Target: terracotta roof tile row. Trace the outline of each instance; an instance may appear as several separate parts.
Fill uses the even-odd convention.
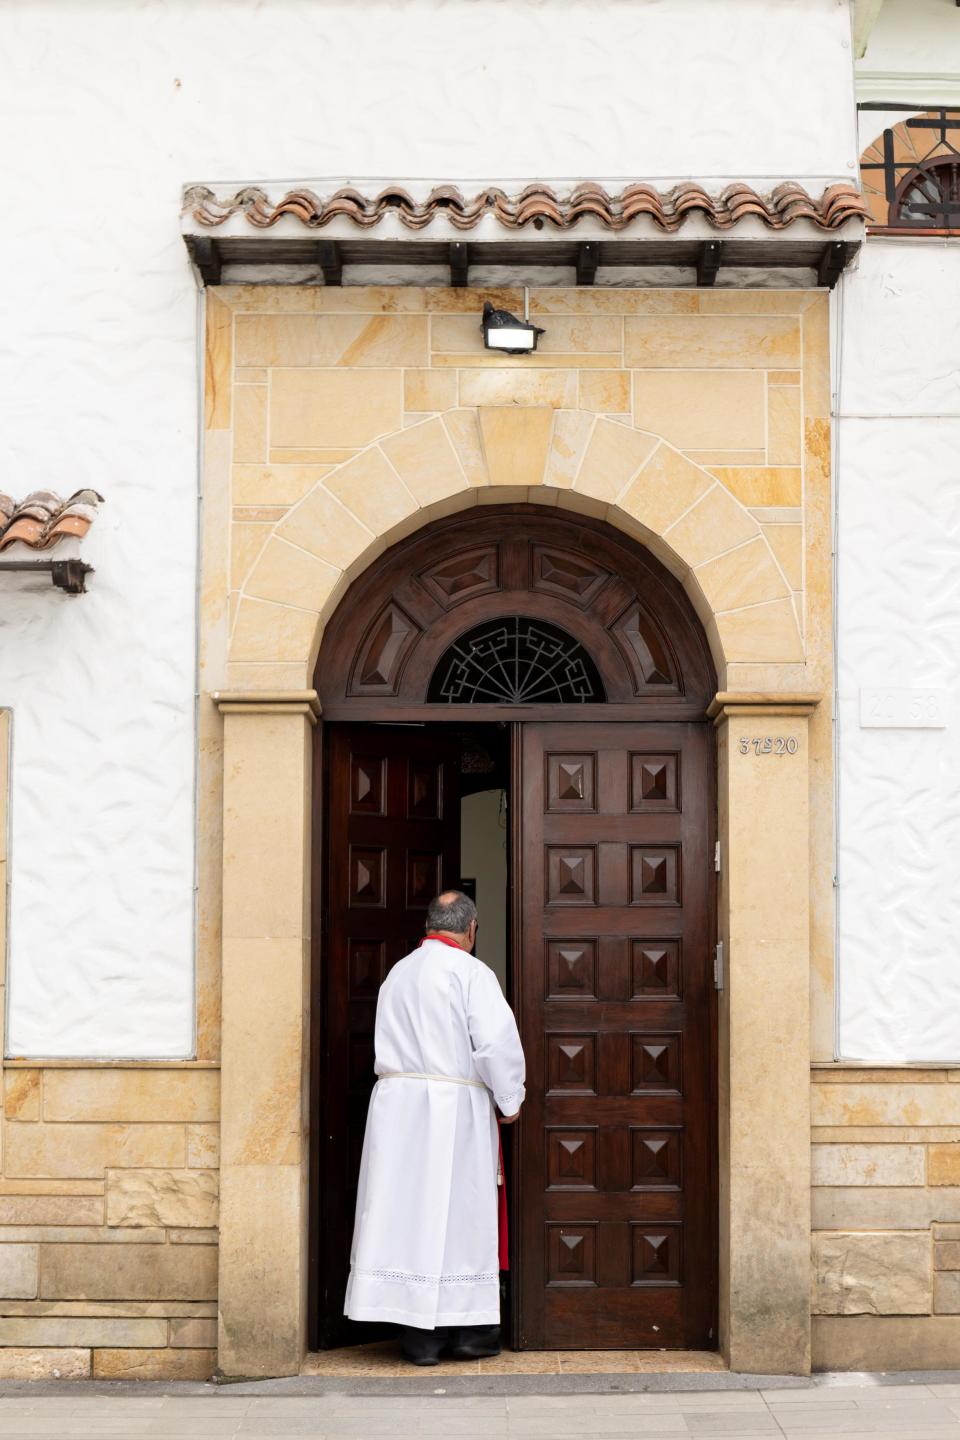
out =
[[[66,499],[49,490],[36,490],[19,503],[7,494],[0,492],[0,553],[18,540],[35,550],[48,550],[67,537],[83,538],[90,528],[103,497],[91,489],[81,489]]]
[[[191,186],[184,195],[184,210],[199,226],[217,227],[236,214],[243,214],[253,227],[268,229],[285,216],[292,216],[311,228],[321,228],[336,218],[344,218],[367,230],[377,225],[388,215],[395,215],[408,230],[424,230],[438,215],[460,230],[473,230],[488,215],[510,230],[547,224],[566,231],[588,216],[615,232],[641,217],[650,217],[665,233],[678,230],[689,215],[700,214],[719,230],[729,230],[747,216],[756,216],[771,230],[783,230],[799,219],[809,221],[825,230],[834,230],[851,218],[868,218],[869,209],[857,187],[843,182],[831,186],[815,199],[800,184],[790,181],[777,185],[766,198],[744,183],[731,183],[716,197],[695,183],[681,183],[665,193],[648,184],[633,183],[614,196],[597,183],[582,183],[563,195],[545,185],[533,184],[513,196],[493,186],[468,199],[453,185],[438,186],[421,202],[401,188],[385,188],[372,197],[348,186],[324,198],[309,189],[290,190],[274,205],[264,190],[249,186],[222,200],[206,186]]]

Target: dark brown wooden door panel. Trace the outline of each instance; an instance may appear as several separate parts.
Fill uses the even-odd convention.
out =
[[[369,1338],[369,1327],[352,1327],[342,1317],[366,1113],[374,1078],[374,1028],[378,990],[389,968],[418,944],[424,930],[426,907],[438,890],[458,883],[460,851],[457,738],[438,728],[335,726],[325,727],[327,806],[325,943],[322,985],[325,1015],[321,1091],[322,1136],[318,1186],[320,1209],[321,1339],[325,1344]]]
[[[714,1147],[714,1060],[711,934],[712,738],[708,726],[542,722],[523,725],[516,833],[521,925],[519,944],[519,1011],[530,1080],[518,1144],[519,1340],[523,1348],[693,1347],[713,1344],[716,1301],[716,1216]]]

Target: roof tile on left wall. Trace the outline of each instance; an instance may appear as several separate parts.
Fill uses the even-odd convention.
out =
[[[103,497],[93,489],[84,488],[65,499],[51,490],[36,490],[18,502],[10,495],[0,491],[0,553],[18,540],[35,550],[48,550],[67,537],[84,538],[96,516],[98,505],[103,503]]]

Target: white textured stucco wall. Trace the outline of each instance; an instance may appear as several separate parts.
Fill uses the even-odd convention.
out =
[[[839,926],[839,1050],[842,1058],[871,1061],[960,1061],[960,754],[957,717],[960,706],[960,314],[950,298],[960,290],[960,250],[955,243],[869,240],[858,271],[844,281],[839,438],[839,711],[840,729]],[[947,726],[942,729],[860,729],[859,690],[864,686],[946,690]]]
[[[143,0],[7,0],[0,10],[7,209],[3,237],[7,311],[0,335],[3,488],[21,495],[34,488],[96,486],[108,499],[86,551],[98,568],[88,596],[72,602],[57,593],[5,593],[0,601],[0,703],[14,709],[9,1051],[14,1054],[180,1056],[192,1048],[192,821],[196,461],[195,298],[178,231],[179,188],[197,178],[247,182],[292,175],[544,178],[797,178],[812,187],[854,174],[847,0],[551,0]]]

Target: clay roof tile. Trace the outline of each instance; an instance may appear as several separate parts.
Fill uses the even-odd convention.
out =
[[[94,489],[84,488],[65,499],[49,489],[33,491],[18,503],[10,494],[0,492],[0,552],[19,541],[36,550],[52,549],[65,535],[81,538],[87,533],[96,515],[98,505],[104,500]]]
[[[342,187],[325,198],[306,188],[291,190],[274,204],[264,190],[252,186],[237,191],[232,197],[219,198],[207,186],[190,186],[184,197],[184,211],[199,225],[213,229],[239,213],[253,226],[266,230],[288,215],[313,228],[321,228],[335,218],[344,217],[362,229],[371,229],[392,213],[407,230],[424,231],[438,215],[460,230],[472,230],[489,214],[507,229],[521,229],[532,222],[545,222],[568,231],[589,215],[614,232],[641,216],[649,216],[665,233],[678,230],[689,213],[700,213],[718,229],[728,230],[746,216],[756,216],[771,230],[782,230],[803,219],[829,232],[851,218],[869,218],[868,206],[858,188],[844,181],[830,186],[817,199],[795,181],[785,181],[764,196],[744,182],[735,182],[713,197],[695,182],[682,182],[666,192],[639,181],[612,195],[596,182],[582,182],[564,193],[537,182],[512,195],[498,187],[490,187],[467,199],[454,185],[438,185],[420,202],[399,186],[388,186],[372,197],[353,187]]]

